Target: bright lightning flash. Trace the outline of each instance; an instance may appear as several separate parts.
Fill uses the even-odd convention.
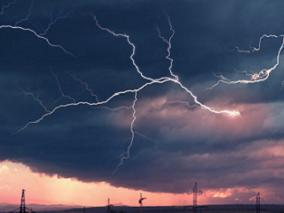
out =
[[[276,62],[272,67],[263,69],[258,72],[247,74],[250,78],[248,79],[231,80],[227,78],[222,75],[216,75],[219,79],[216,83],[212,85],[209,89],[212,89],[216,87],[222,83],[225,84],[252,84],[266,81],[270,76],[275,69],[277,69],[280,63],[280,59],[281,53],[284,47],[284,35],[278,35],[268,34],[270,35],[265,34],[261,36],[259,40],[258,47],[255,47],[251,50],[242,50],[237,47],[236,48],[239,53],[251,53],[260,51],[262,42],[265,38],[282,38],[282,41],[277,53],[276,60]]]
[[[110,96],[104,100],[96,100],[95,102],[83,101],[77,101],[65,104],[57,105],[52,109],[45,113],[37,119],[29,122],[17,131],[20,132],[29,126],[33,124],[38,124],[47,117],[52,115],[58,111],[65,108],[77,106],[82,105],[93,106],[97,106],[101,107],[108,103],[116,97],[121,96],[128,94],[133,94],[133,99],[131,108],[132,112],[132,118],[130,126],[131,138],[126,150],[121,156],[121,159],[114,172],[115,172],[123,165],[124,161],[130,158],[130,154],[131,148],[135,139],[135,122],[137,118],[136,115],[136,105],[139,100],[138,96],[141,91],[147,87],[154,85],[169,83],[172,83],[176,85],[186,93],[191,96],[195,104],[208,111],[215,114],[223,114],[232,117],[240,116],[240,112],[235,110],[231,110],[227,109],[221,110],[216,109],[200,102],[195,94],[180,81],[178,75],[172,71],[174,61],[171,55],[172,38],[173,38],[175,33],[169,18],[169,24],[171,32],[169,39],[167,39],[161,35],[159,30],[159,36],[162,40],[167,46],[167,54],[166,58],[170,63],[169,68],[168,66],[169,75],[164,76],[159,78],[154,78],[147,76],[141,71],[134,58],[136,51],[136,46],[131,40],[129,35],[124,33],[117,33],[110,29],[101,25],[95,16],[92,17],[97,27],[101,30],[117,38],[126,40],[132,51],[129,58],[138,75],[146,82],[138,87],[115,92]],[[89,91],[92,96],[94,96],[94,94],[86,84],[77,78],[73,79],[78,81]],[[9,26],[10,29],[14,27]],[[39,36],[38,34],[35,35]]]

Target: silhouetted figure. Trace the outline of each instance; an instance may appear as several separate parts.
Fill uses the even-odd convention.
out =
[[[143,211],[143,202],[146,198],[147,197],[143,197],[142,194],[143,193],[140,193],[140,197],[138,203],[139,201],[140,208],[140,212],[142,213]]]

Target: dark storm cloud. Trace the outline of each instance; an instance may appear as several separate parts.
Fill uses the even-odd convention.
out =
[[[0,143],[0,158],[24,163],[31,166],[33,170],[46,173],[78,178],[87,181],[106,181],[114,185],[158,191],[185,192],[197,178],[207,188],[244,186],[251,187],[262,184],[277,187],[283,184],[283,180],[277,175],[270,177],[271,171],[283,170],[272,166],[269,159],[253,155],[255,150],[261,152],[262,148],[279,147],[283,138],[283,93],[281,82],[284,77],[281,66],[275,71],[267,82],[254,85],[221,86],[211,91],[205,90],[215,79],[213,73],[220,73],[233,78],[239,78],[242,70],[253,71],[273,65],[280,40],[274,39],[265,41],[263,52],[245,56],[234,51],[235,46],[245,48],[257,45],[259,36],[263,33],[282,33],[284,24],[281,9],[284,5],[283,1],[246,1],[242,0],[192,1],[181,0],[177,1],[62,1],[35,1],[30,21],[24,22],[23,26],[30,27],[41,33],[48,24],[52,13],[68,12],[68,16],[55,24],[46,36],[54,43],[58,43],[73,53],[77,57],[71,57],[58,49],[49,47],[41,40],[36,39],[32,34],[16,30],[0,29],[0,36]],[[73,97],[77,100],[95,100],[71,76],[72,74],[84,79],[102,100],[116,91],[135,87],[144,83],[131,65],[129,58],[131,50],[123,39],[115,39],[97,28],[90,14],[95,14],[102,25],[107,26],[118,32],[125,32],[130,34],[132,40],[137,46],[136,60],[145,74],[155,77],[167,74],[166,47],[158,37],[156,29],[158,26],[165,35],[170,35],[167,23],[167,14],[171,17],[176,33],[173,43],[174,70],[180,75],[182,81],[196,91],[202,101],[218,106],[225,100],[232,107],[244,105],[243,118],[234,125],[223,117],[213,115],[193,105],[184,106],[172,102],[177,100],[192,101],[186,97],[172,84],[151,87],[139,94],[137,129],[137,134],[130,158],[116,175],[111,174],[118,162],[120,154],[124,151],[130,139],[129,125],[131,120],[131,112],[126,110],[112,113],[109,109],[83,106],[60,110],[37,125],[33,125],[17,135],[12,135],[29,120],[37,119],[44,111],[30,96],[25,96],[22,90],[34,92],[50,110],[59,103],[66,103],[71,100],[62,97],[52,73],[56,74],[61,83],[64,93]],[[26,15],[29,1],[21,1],[1,15],[0,24],[9,24]],[[131,96],[124,96],[110,103],[108,106],[131,105]],[[263,175],[257,176],[258,169]],[[263,164],[270,165],[266,169]]]

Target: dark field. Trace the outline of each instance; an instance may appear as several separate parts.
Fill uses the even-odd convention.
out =
[[[212,205],[210,206],[200,206],[197,212],[200,213],[255,213],[255,206],[251,205]],[[161,212],[170,213],[193,213],[193,211],[191,207],[176,207],[172,206],[174,207],[144,207],[142,212],[147,213],[163,213]],[[77,209],[73,209],[62,211],[49,211],[45,213],[104,213],[108,212],[106,208],[107,207],[98,207],[96,208]],[[263,205],[261,208],[261,212],[264,213],[284,213],[284,205]],[[117,212],[117,213],[121,212],[134,213],[141,213],[140,208],[136,207],[113,207],[113,212]]]

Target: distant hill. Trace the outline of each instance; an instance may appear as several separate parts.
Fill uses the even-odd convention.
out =
[[[33,210],[37,212],[50,213],[107,213],[107,207],[99,207],[85,208],[77,206],[74,207],[61,205],[40,205],[28,205],[33,208]],[[202,206],[198,207],[198,213],[255,213],[255,205],[210,205],[208,206]],[[157,207],[143,207],[143,213],[192,213],[193,211],[191,206],[174,206],[166,207],[161,206]],[[261,205],[261,213],[284,213],[284,205]],[[140,207],[117,206],[113,206],[112,209],[112,213],[140,213]],[[0,212],[8,212],[12,210],[18,207],[14,205],[4,204],[0,205]]]
[[[210,205],[208,206],[202,206],[198,207],[198,213],[255,213],[255,205]],[[176,206],[166,207],[160,206],[162,207],[143,207],[143,213],[189,213],[193,212],[192,207],[190,206]],[[48,211],[44,213],[106,213],[107,211],[106,207],[97,207],[95,208],[77,208],[69,209],[62,211]],[[261,213],[284,213],[284,205],[261,205]],[[116,206],[112,208],[112,213],[140,213],[139,207]]]

